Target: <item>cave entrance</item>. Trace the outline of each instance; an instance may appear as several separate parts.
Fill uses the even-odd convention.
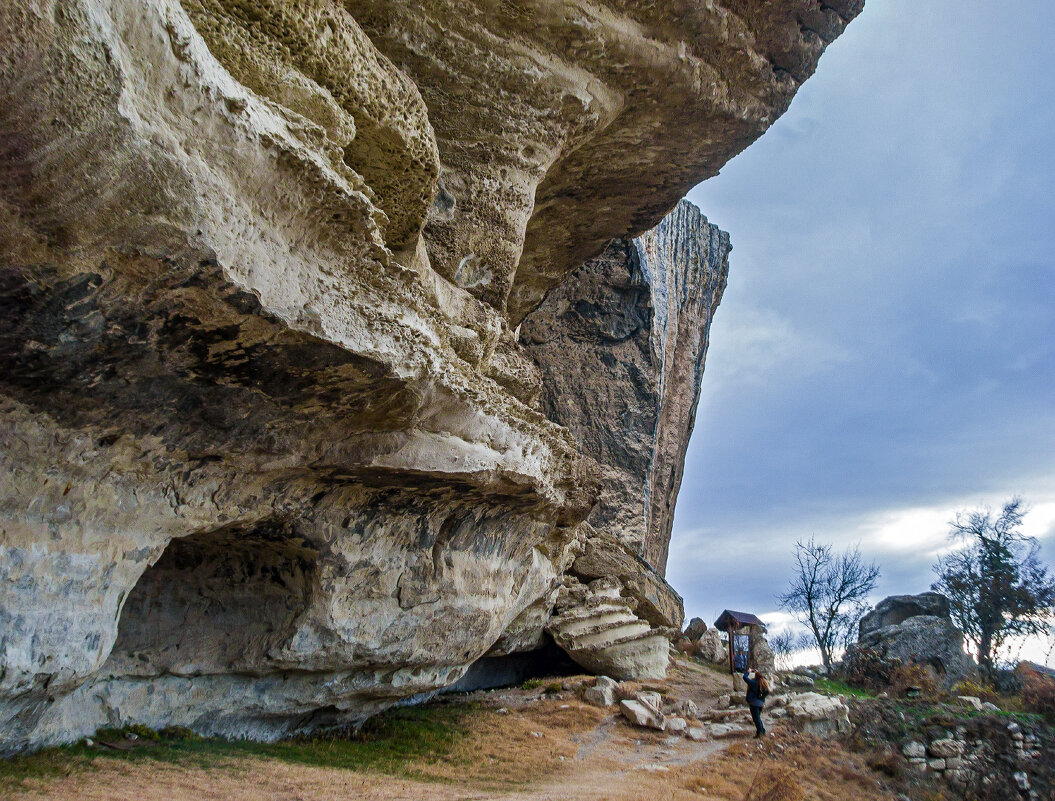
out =
[[[113,677],[154,676],[162,674],[191,675],[259,671],[274,650],[285,645],[294,632],[297,619],[308,607],[317,578],[318,552],[286,522],[270,521],[250,527],[230,526],[173,540],[155,564],[146,570],[128,596],[120,616],[116,641],[104,671]]]
[[[462,679],[446,688],[442,692],[468,692],[518,686],[528,679],[553,678],[583,674],[583,668],[572,660],[570,656],[557,645],[548,633],[543,635],[543,644],[535,650],[498,656],[484,656],[471,665]]]

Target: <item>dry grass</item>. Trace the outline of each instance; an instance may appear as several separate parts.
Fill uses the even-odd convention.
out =
[[[893,801],[861,756],[848,753],[839,745],[785,732],[761,741],[668,742],[666,735],[631,727],[611,710],[602,710],[576,701],[567,691],[538,699],[535,691],[514,690],[482,702],[440,704],[436,708],[404,711],[377,725],[373,738],[355,746],[335,740],[332,753],[322,744],[258,746],[235,753],[229,749],[205,758],[160,761],[147,750],[129,759],[96,758],[89,767],[64,775],[42,774],[25,778],[15,790],[18,801],[49,799],[89,801],[140,801],[143,797],[173,801],[212,799],[216,801],[327,801],[348,798],[383,801],[640,801]],[[727,679],[691,666],[682,666],[657,689],[693,696],[710,706]],[[207,750],[216,745],[203,741],[194,746]],[[498,713],[496,701],[505,704],[509,712]]]
[[[449,759],[438,762],[420,762],[412,766],[413,775],[485,789],[499,789],[523,786],[551,775],[566,772],[579,748],[573,737],[596,729],[605,714],[603,710],[576,702],[543,700],[531,706],[501,714],[493,710],[481,710],[472,718],[464,735],[454,747]]]
[[[688,766],[679,773],[680,786],[695,793],[694,798],[712,801],[845,801],[888,801],[897,797],[882,787],[875,773],[871,771],[861,757],[845,752],[838,744],[786,733],[777,740],[765,740],[764,744],[751,742],[737,745],[703,764]]]

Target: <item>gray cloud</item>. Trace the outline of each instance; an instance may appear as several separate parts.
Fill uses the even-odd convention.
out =
[[[690,615],[730,606],[768,612],[786,580],[794,539],[805,536],[870,548],[885,571],[879,593],[923,591],[931,580],[930,565],[955,508],[1018,494],[1039,505],[1055,502],[1055,152],[1055,75],[1048,61],[1055,48],[1055,6],[1044,0],[1015,3],[1013,13],[976,0],[870,0],[864,13],[826,53],[817,73],[767,135],[689,195],[712,220],[731,232],[734,244],[729,287],[715,321],[700,407],[675,524],[669,579],[685,596]],[[1046,507],[1039,510],[1046,533],[1055,529]],[[1055,561],[1055,540],[1048,534],[1045,556]]]

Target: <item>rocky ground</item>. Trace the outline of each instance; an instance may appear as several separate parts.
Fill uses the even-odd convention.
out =
[[[678,657],[665,680],[612,683],[615,696],[646,701],[658,694],[665,731],[633,724],[617,704],[599,706],[588,702],[599,679],[585,675],[533,679],[518,687],[443,696],[426,705],[396,709],[368,723],[360,733],[267,743],[197,739],[188,732],[116,731],[100,731],[92,742],[0,762],[0,797],[14,801],[49,799],[139,801],[148,787],[150,799],[241,801],[357,799],[384,801],[468,801],[473,798],[512,801],[639,801],[643,799],[734,801],[924,801],[1051,800],[1054,732],[1036,716],[979,710],[950,698],[923,700],[839,696],[827,685],[777,691],[765,711],[771,736],[755,741],[747,712],[722,669]],[[685,730],[675,733],[677,718],[686,720]]]
[[[172,747],[143,739],[48,752],[21,762],[22,776],[11,775],[0,787],[14,801],[37,799],[140,799],[148,786],[152,798],[187,799],[434,799],[438,801],[501,798],[509,801],[679,799],[807,798],[826,799],[893,799],[861,757],[844,752],[836,744],[796,733],[780,721],[772,721],[773,737],[752,741],[745,707],[722,709],[732,681],[718,670],[679,659],[667,680],[621,686],[621,692],[654,691],[696,706],[700,725],[707,733],[702,741],[631,725],[614,707],[599,708],[581,700],[581,688],[593,682],[588,676],[530,682],[524,687],[448,697],[426,710],[444,730],[405,731],[399,736],[428,743],[426,749],[399,754],[398,743],[386,741],[384,759],[368,749],[352,754],[340,740],[314,750],[245,744],[244,750],[199,742],[196,746]]]

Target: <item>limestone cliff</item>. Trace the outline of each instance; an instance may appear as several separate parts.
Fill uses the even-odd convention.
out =
[[[663,4],[366,0],[33,0],[0,7],[0,752],[66,740],[108,723],[185,724],[207,733],[264,737],[358,721],[396,701],[454,683],[483,654],[532,648],[548,620],[599,490],[601,472],[570,432],[541,412],[542,375],[513,334],[523,317],[614,237],[632,237],[655,225],[691,185],[714,173],[782,113],[824,48],[860,10],[861,0],[739,0]],[[662,563],[661,525],[643,536],[645,550]],[[652,494],[674,492],[677,480],[651,483]]]
[[[728,269],[729,236],[709,223],[692,204],[683,200],[656,228],[633,240],[615,239],[602,254],[572,273],[522,324],[520,338],[543,372],[543,407],[551,419],[568,428],[583,450],[603,466],[600,503],[588,518],[594,527],[617,535],[660,572],[664,572],[676,498],[680,486],[685,453],[699,397],[711,319],[724,291]]]

